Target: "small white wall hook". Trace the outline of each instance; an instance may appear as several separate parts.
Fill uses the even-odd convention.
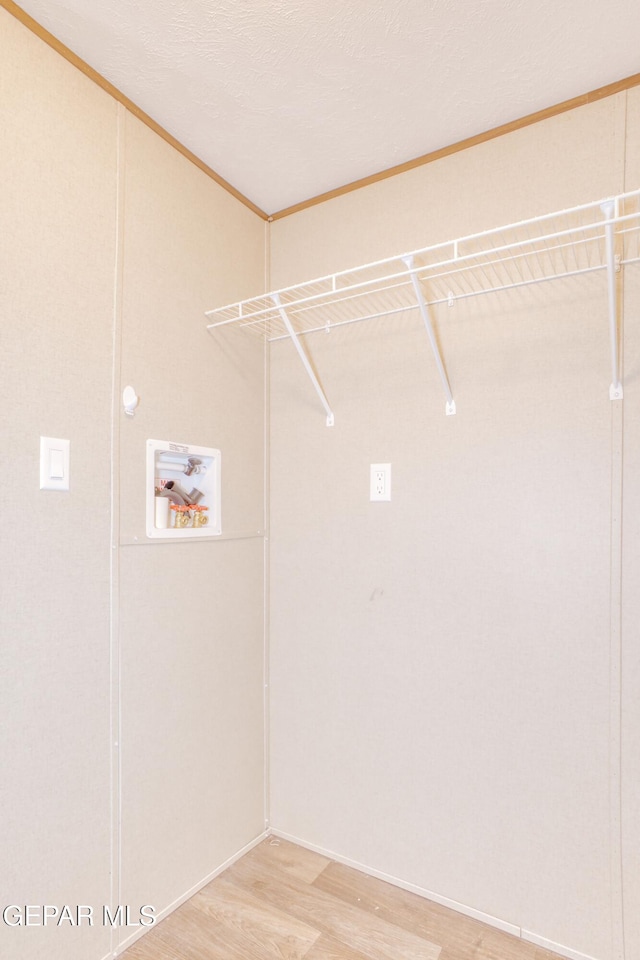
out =
[[[125,414],[132,417],[139,403],[139,399],[133,387],[129,385],[124,388],[122,399],[124,407]]]

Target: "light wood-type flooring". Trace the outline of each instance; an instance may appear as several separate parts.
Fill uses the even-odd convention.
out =
[[[465,916],[283,840],[269,837],[220,875],[122,954],[122,960],[558,960],[556,955]]]

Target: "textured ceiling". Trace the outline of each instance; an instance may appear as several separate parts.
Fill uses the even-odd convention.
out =
[[[435,0],[123,0],[19,0],[22,8],[243,194],[270,213],[620,79],[640,71],[640,0]]]

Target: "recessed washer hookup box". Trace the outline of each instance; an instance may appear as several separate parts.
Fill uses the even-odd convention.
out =
[[[167,441],[147,440],[146,496],[146,530],[148,538],[177,539],[217,536],[221,534],[221,453],[216,449]]]

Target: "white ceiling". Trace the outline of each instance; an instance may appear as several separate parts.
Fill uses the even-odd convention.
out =
[[[267,213],[273,212],[640,71],[640,1],[632,0],[326,0],[19,0],[20,6],[225,179]]]

